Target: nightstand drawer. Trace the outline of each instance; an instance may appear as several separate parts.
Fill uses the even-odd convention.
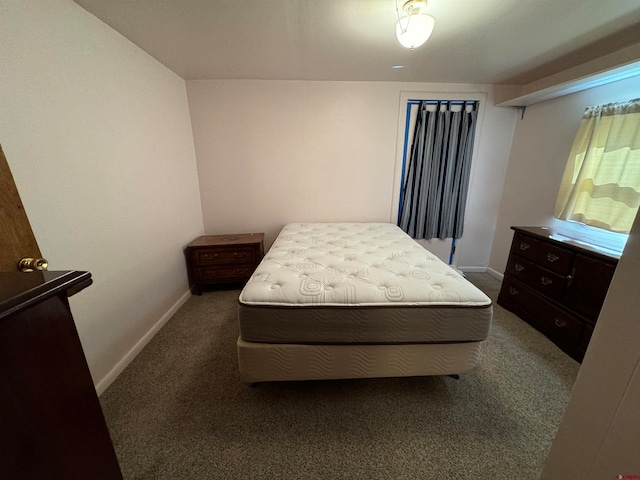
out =
[[[230,263],[255,263],[258,259],[259,248],[255,247],[234,246],[232,247],[220,247],[208,249],[201,249],[195,250],[195,261],[197,265],[223,264]]]
[[[186,247],[185,251],[189,276],[189,284],[195,294],[200,295],[204,286],[209,285],[218,285],[226,283],[239,283],[247,281],[260,262],[264,253],[263,241],[264,233],[240,233],[229,235],[206,235],[197,238]]]
[[[247,264],[245,265],[230,265],[206,267],[197,268],[197,275],[200,281],[208,283],[223,283],[239,279],[241,280],[250,277],[257,265],[252,264]]]

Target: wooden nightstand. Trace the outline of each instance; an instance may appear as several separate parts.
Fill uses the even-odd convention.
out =
[[[189,277],[189,282],[193,292],[199,296],[202,292],[202,287],[206,285],[225,284],[246,282],[262,259],[264,252],[262,233],[252,233],[249,234],[213,235],[199,237],[188,245],[185,251]]]

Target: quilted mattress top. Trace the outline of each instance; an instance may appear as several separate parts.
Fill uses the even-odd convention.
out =
[[[461,306],[476,307],[491,306],[491,300],[476,287],[394,225],[385,223],[293,223],[285,226],[242,291],[239,299],[242,304],[258,306],[288,306],[292,307],[313,306]]]

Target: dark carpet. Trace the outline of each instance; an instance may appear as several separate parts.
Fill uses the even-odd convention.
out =
[[[449,377],[425,377],[274,383],[263,383],[252,389],[238,379],[235,345],[238,333],[236,315],[238,290],[214,291],[190,298],[100,398],[106,419],[125,479],[538,479],[580,366],[520,319],[495,304],[500,283],[487,274],[467,274],[467,278],[494,299],[494,322],[478,368],[456,380]]]

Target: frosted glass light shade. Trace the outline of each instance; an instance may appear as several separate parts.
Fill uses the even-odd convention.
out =
[[[403,17],[396,23],[396,33],[398,40],[402,46],[412,49],[420,46],[427,41],[434,29],[435,20],[432,16],[424,14],[414,14]]]

